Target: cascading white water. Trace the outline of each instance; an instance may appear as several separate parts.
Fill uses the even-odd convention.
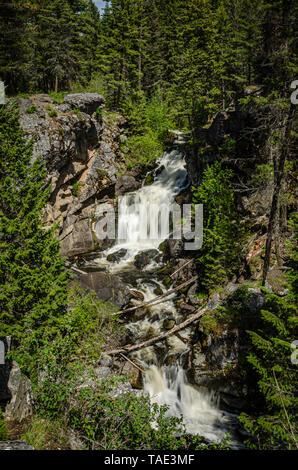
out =
[[[143,250],[152,249],[158,249],[160,243],[169,237],[169,231],[170,207],[176,197],[188,184],[188,178],[183,154],[178,146],[183,140],[182,134],[178,133],[177,146],[169,152],[165,152],[160,161],[156,171],[157,175],[153,183],[125,196],[120,203],[118,218],[118,237],[114,246],[105,252],[97,262],[112,272],[121,272],[131,268],[135,256]],[[217,402],[206,392],[200,391],[187,383],[186,375],[181,365],[169,366],[160,366],[153,346],[138,351],[133,355],[147,371],[144,380],[144,391],[149,394],[151,401],[169,407],[168,415],[175,416],[182,415],[188,432],[201,435],[213,442],[218,442],[225,437],[225,433],[229,430],[229,418],[218,410]],[[158,335],[163,327],[163,323],[169,316],[179,323],[180,316],[176,309],[173,301],[175,293],[162,303],[148,307],[151,317],[128,323],[127,327],[138,342],[150,337]],[[167,356],[187,352],[187,345],[175,336],[167,339]],[[154,290],[157,280],[152,283],[140,282],[137,289],[143,294],[145,302],[155,297]],[[123,248],[127,250],[126,255],[116,263],[107,263],[106,255],[116,252]],[[190,329],[183,331],[183,336],[187,338],[190,333]],[[166,293],[166,287],[159,283],[159,287]],[[143,302],[135,300],[135,306]]]
[[[168,405],[168,410],[166,415],[179,417],[182,415],[185,426],[188,432],[192,434],[198,434],[213,442],[217,443],[224,439],[229,426],[229,418],[219,411],[216,396],[211,396],[210,393],[199,391],[187,383],[184,370],[179,365],[158,368],[156,365],[152,365],[147,372],[144,382],[144,389],[149,394],[151,401],[160,405]]]
[[[120,200],[118,219],[118,237],[116,245],[108,251],[109,254],[125,247],[129,252],[126,258],[131,257],[143,250],[153,248],[157,249],[161,242],[169,236],[169,226],[171,206],[176,195],[186,188],[188,184],[187,172],[185,168],[185,161],[179,149],[176,148],[169,152],[165,152],[160,160],[156,172],[158,175],[150,186],[144,186],[137,191],[124,196]]]

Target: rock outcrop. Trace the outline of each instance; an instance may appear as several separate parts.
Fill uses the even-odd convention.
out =
[[[101,222],[111,209],[117,211],[117,197],[140,188],[142,176],[136,167],[130,173],[126,171],[125,158],[120,146],[125,140],[125,119],[117,113],[105,112],[105,100],[101,95],[94,93],[77,93],[64,96],[63,103],[58,104],[50,96],[42,94],[32,96],[28,99],[18,99],[20,114],[20,122],[28,137],[33,139],[33,161],[40,156],[46,165],[47,175],[45,186],[51,186],[51,197],[44,214],[45,228],[58,224],[57,235],[60,242],[62,256],[72,263],[76,262],[94,251],[102,251],[111,246],[114,242],[101,233]],[[91,272],[77,277],[83,287],[94,289],[100,299],[113,301],[117,306],[122,306],[130,299],[129,291],[118,277],[110,277],[97,269],[94,264]]]
[[[22,374],[19,366],[14,360],[11,366],[8,384],[8,388],[11,394],[11,398],[9,402],[6,406],[4,415],[6,420],[14,420],[21,421],[32,414],[32,398],[31,383],[29,379]]]
[[[28,378],[23,375],[18,364],[14,361],[12,361],[7,358],[7,354],[10,350],[10,344],[11,342],[10,337],[1,338],[1,340],[5,345],[5,363],[0,365],[0,404],[4,411],[4,416],[6,420],[11,421],[18,420],[16,421],[21,421],[28,416],[32,414],[32,400],[31,383]]]
[[[125,160],[120,148],[121,137],[125,128],[125,119],[117,113],[104,113],[104,97],[95,93],[79,93],[66,95],[62,104],[55,103],[49,95],[34,95],[29,99],[18,99],[20,112],[20,122],[27,135],[34,139],[33,160],[40,156],[47,166],[47,177],[46,184],[51,186],[51,199],[46,209],[45,220],[45,225],[49,227],[58,222],[63,256],[68,257],[93,250],[96,245],[96,235],[92,230],[91,223],[96,217],[96,209],[97,205],[115,195],[115,186],[118,180],[117,174],[125,172]],[[127,188],[137,187],[137,183],[132,176],[122,175],[123,182],[117,185],[123,186],[125,179],[134,181],[134,185]]]
[[[254,394],[254,390],[250,389],[246,379],[241,374],[241,360],[247,355],[248,347],[248,339],[245,331],[244,320],[240,318],[238,324],[233,324],[232,320],[225,320],[222,324],[213,313],[218,306],[223,304],[219,294],[215,294],[210,300],[206,306],[210,309],[209,322],[214,318],[215,331],[212,331],[212,326],[207,328],[201,323],[197,332],[198,341],[192,350],[190,358],[189,380],[197,386],[203,387],[218,394],[220,400],[219,404],[221,408],[231,412],[239,412],[247,408],[250,401],[250,397]],[[261,310],[265,303],[266,297],[259,289],[253,288],[249,288],[246,295],[245,308],[247,311],[247,318],[252,317]],[[241,286],[231,285],[226,290],[226,294],[234,295]]]
[[[25,441],[19,440],[14,440],[12,441],[0,441],[0,451],[11,450],[15,451],[20,450],[20,451],[29,450],[34,450],[34,447],[30,445]]]

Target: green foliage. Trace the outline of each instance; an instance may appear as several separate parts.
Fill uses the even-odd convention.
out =
[[[130,151],[132,161],[136,164],[142,164],[146,165],[154,163],[161,155],[163,151],[163,147],[158,141],[155,134],[149,131],[144,135],[131,137],[131,138],[127,140],[127,146]]]
[[[174,126],[173,122],[170,118],[170,107],[168,102],[163,97],[161,90],[158,90],[149,101],[142,100],[140,104],[130,102],[126,102],[123,108],[123,111],[128,120],[131,136],[127,141],[126,145],[130,151],[131,159],[134,164],[152,164],[160,157],[164,149],[164,143],[168,130]]]
[[[101,107],[100,106],[96,109],[95,113],[98,117],[102,118],[103,114],[103,111]]]
[[[204,238],[199,261],[202,267],[201,284],[206,290],[211,290],[224,283],[231,277],[239,265],[241,258],[241,245],[244,235],[244,231],[236,211],[233,192],[231,183],[233,174],[231,170],[222,168],[221,163],[217,162],[208,167],[204,172],[201,184],[198,188],[193,188],[193,203],[202,203],[204,206]]]
[[[88,449],[92,449],[94,444],[100,448],[109,450],[142,449],[202,449],[202,439],[197,436],[186,436],[181,418],[166,418],[166,407],[159,408],[156,404],[150,405],[149,399],[143,396],[139,397],[129,393],[113,398],[113,389],[124,382],[124,378],[114,377],[98,380],[91,369],[82,368],[79,364],[69,363],[63,351],[58,369],[48,364],[47,373],[42,385],[35,387],[35,406],[39,415],[49,419],[56,419],[61,415],[65,416],[66,424],[79,432]],[[91,382],[93,385],[85,385]],[[227,443],[222,443],[226,447]]]
[[[103,345],[113,347],[122,335],[117,322],[116,307],[111,304],[98,300],[94,292],[88,293],[80,289],[77,285],[73,285],[67,296],[68,310],[58,318],[53,319],[56,327],[54,332],[51,325],[44,325],[33,332],[28,328],[23,332],[22,341],[14,353],[14,357],[24,369],[29,372],[32,380],[37,380],[38,371],[42,371],[52,368],[56,373],[62,373],[66,362],[79,361],[82,366],[99,359],[102,353]]]
[[[62,104],[64,101],[64,97],[67,92],[55,92],[53,91],[49,93],[49,95],[53,100],[54,104]]]
[[[166,407],[159,408],[156,404],[151,406],[147,397],[137,397],[131,393],[121,394],[114,399],[115,390],[126,378],[112,377],[105,379],[98,378],[94,365],[98,360],[104,347],[115,347],[119,339],[119,327],[113,306],[97,300],[95,294],[83,292],[75,285],[68,297],[69,311],[60,319],[59,328],[54,337],[49,330],[44,330],[39,346],[31,356],[25,351],[31,351],[31,341],[29,333],[14,355],[29,372],[33,383],[34,405],[37,414],[26,433],[29,442],[42,449],[49,448],[50,443],[63,442],[65,433],[62,431],[68,426],[76,430],[89,449],[96,445],[103,449],[192,449],[207,448],[202,446],[202,439],[197,436],[187,436],[181,418],[166,418]],[[223,443],[225,449],[228,443]]]
[[[251,184],[258,187],[262,186],[270,181],[270,180],[273,181],[273,177],[274,173],[273,164],[261,164],[256,167],[253,176],[251,180]]]
[[[287,245],[288,257],[287,264],[289,269],[287,270],[286,274],[288,281],[288,286],[289,291],[288,296],[292,302],[297,304],[298,296],[298,249],[297,245],[298,227],[298,215],[295,211],[291,216],[288,223],[289,228],[293,234],[293,238],[287,239]]]
[[[57,116],[58,114],[56,110],[50,110],[49,113],[48,113],[51,118],[52,116],[52,118]]]
[[[111,450],[120,450],[132,449],[136,450],[149,449],[168,449],[172,450],[185,449],[207,449],[202,444],[202,439],[197,436],[185,436],[181,418],[166,418],[166,407],[158,408],[156,404],[150,405],[149,399],[143,396],[139,398],[129,392],[114,399],[112,395],[113,389],[122,379],[116,377],[102,380],[92,387],[79,387],[78,372],[74,367],[72,373],[67,367],[63,380],[56,383],[46,377],[42,387],[36,391],[37,408],[38,413],[49,418],[62,414],[67,417],[67,424],[79,432],[86,445],[90,450],[95,445],[102,449]],[[215,448],[219,446],[208,446]]]
[[[79,117],[81,115],[81,111],[77,108],[74,109],[70,111],[72,112],[72,113]]]
[[[73,183],[72,187],[72,191],[74,195],[74,196],[78,197],[79,193],[79,190],[80,186],[79,182],[74,182],[76,183]]]
[[[1,406],[0,409],[0,441],[3,441],[8,439],[8,432],[4,421]]]
[[[287,277],[289,282],[287,296],[283,298],[266,292],[267,299],[263,309],[259,312],[259,319],[254,328],[247,331],[251,338],[252,350],[247,359],[258,376],[258,387],[265,402],[264,409],[258,412],[257,416],[252,417],[242,414],[241,420],[251,434],[247,444],[254,449],[297,449],[298,427],[297,415],[298,407],[297,390],[298,386],[297,373],[297,355],[293,350],[293,343],[297,337],[298,312],[297,305],[297,245],[291,241],[288,246],[289,253]],[[296,213],[291,219],[289,226],[296,236],[298,227]]]
[[[241,414],[241,420],[251,434],[247,442],[248,446],[254,449],[293,449],[297,447],[293,435],[298,436],[297,429],[297,411],[298,406],[297,393],[297,365],[291,362],[291,343],[296,339],[297,323],[297,308],[286,299],[267,293],[267,299],[264,309],[260,311],[261,328],[249,332],[253,348],[247,359],[258,376],[258,387],[265,400],[265,408],[254,417]]]
[[[37,110],[37,109],[35,105],[33,105],[29,107],[25,110],[26,115],[27,114],[32,114],[38,111]]]
[[[61,419],[53,420],[48,420],[41,418],[37,416],[33,416],[28,425],[26,426],[24,434],[21,437],[21,439],[26,441],[28,444],[33,446],[35,450],[69,449],[69,443],[67,435],[67,430],[65,429],[65,425]]]
[[[31,165],[32,143],[27,141],[19,124],[17,105],[1,106],[0,111],[0,227],[1,234],[0,247],[0,302],[1,336],[12,335],[16,343],[20,342],[25,330],[32,330],[31,335],[37,342],[45,326],[56,332],[58,318],[65,312],[67,296],[66,289],[69,275],[64,268],[64,262],[61,258],[59,251],[59,244],[53,235],[53,229],[49,231],[43,229],[41,220],[42,212],[49,195],[50,188],[44,189],[45,168],[38,159]]]

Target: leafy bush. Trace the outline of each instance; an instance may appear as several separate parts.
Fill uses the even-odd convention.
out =
[[[156,136],[152,131],[148,131],[145,135],[137,135],[127,140],[127,146],[130,150],[131,160],[137,164],[142,164],[146,165],[155,162],[162,154],[163,150],[163,146],[158,140]]]
[[[54,100],[52,101],[56,104],[62,104],[64,101],[64,96],[69,92],[59,92],[57,93],[53,91],[48,95]]]
[[[0,409],[0,441],[3,441],[8,439],[8,432],[4,421],[1,406]]]
[[[37,109],[35,105],[33,105],[29,107],[25,110],[26,115],[27,114],[32,114],[38,111],[37,110]]]
[[[78,360],[87,364],[100,358],[104,346],[113,348],[121,338],[121,330],[117,321],[117,308],[112,304],[98,300],[94,292],[87,293],[74,283],[68,294],[67,298],[68,310],[55,319],[55,331],[47,324],[32,332],[30,328],[24,330],[21,343],[14,353],[14,357],[26,371],[28,371],[32,380],[36,382],[38,372],[46,370],[50,367],[57,372],[60,366],[65,360],[69,361]]]
[[[79,182],[74,182],[76,183],[73,183],[72,187],[72,191],[74,195],[74,196],[78,197],[79,193],[79,186],[80,188]]]
[[[173,122],[170,118],[171,114],[168,102],[164,99],[159,89],[147,102],[144,97],[138,97],[138,101],[128,100],[124,103],[122,111],[127,118],[129,123],[131,137],[128,139],[126,144],[130,152],[130,158],[134,164],[143,164],[147,165],[155,162],[161,155],[164,150],[164,143],[167,132],[170,128],[174,126]]]
[[[56,110],[50,110],[48,114],[49,114],[50,117],[56,117],[58,114]]]

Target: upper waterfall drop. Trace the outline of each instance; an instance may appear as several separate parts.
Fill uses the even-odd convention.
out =
[[[115,251],[121,248],[127,248],[130,252],[130,256],[134,256],[140,251],[147,249],[153,248],[157,249],[161,242],[165,240],[170,234],[170,227],[171,205],[175,200],[175,196],[185,189],[189,184],[184,155],[178,146],[170,151],[166,151],[161,158],[155,171],[157,175],[153,183],[149,186],[143,186],[137,191],[126,195],[121,198],[119,206],[118,223],[118,236],[115,246],[109,252]]]

